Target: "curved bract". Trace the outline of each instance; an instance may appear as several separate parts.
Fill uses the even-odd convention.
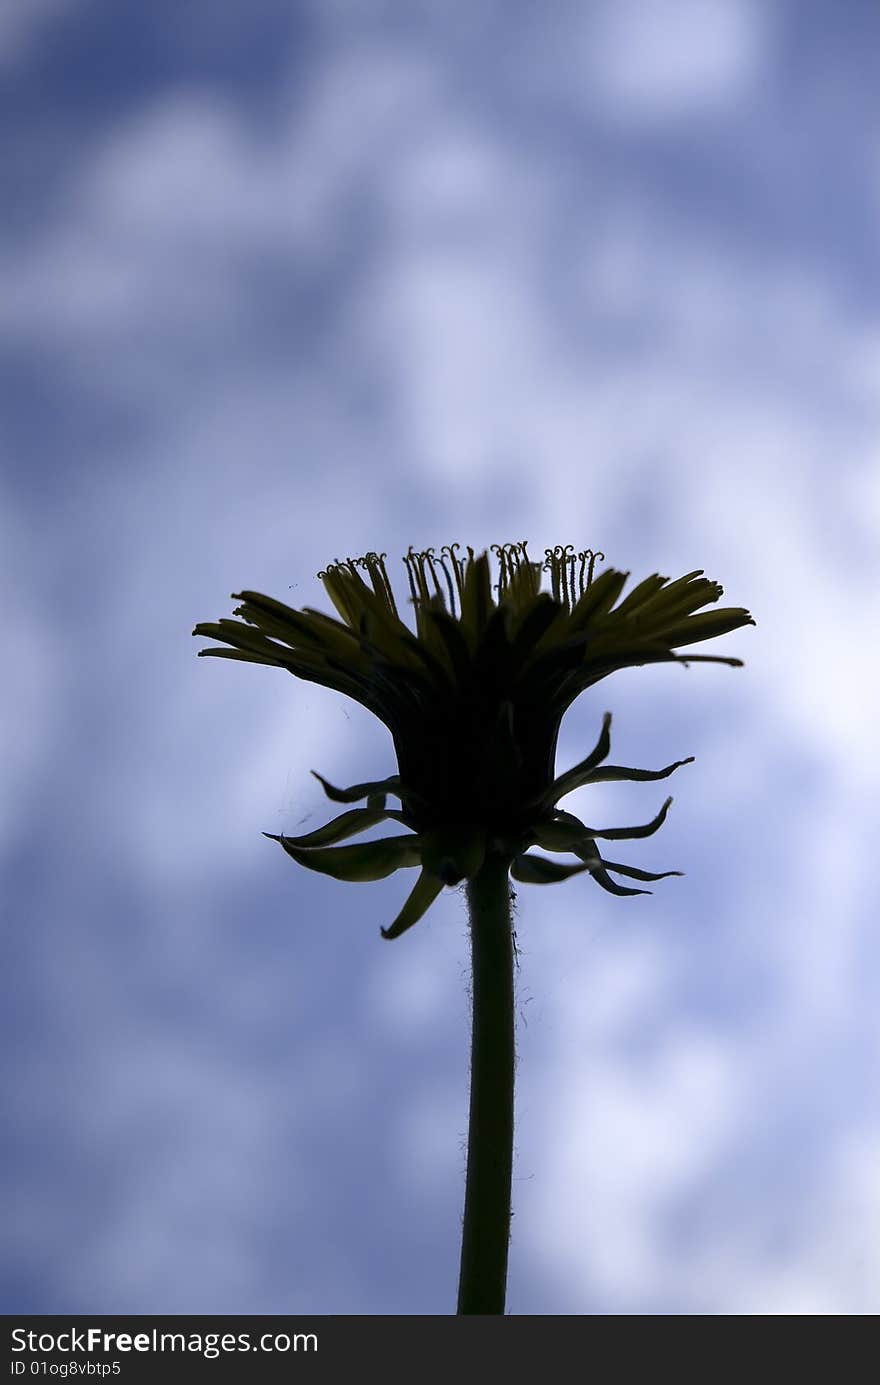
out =
[[[599,554],[567,545],[545,550],[544,564],[528,560],[526,541],[493,546],[500,575],[493,585],[487,552],[459,557],[457,544],[405,555],[415,632],[401,619],[381,553],[337,562],[318,574],[340,619],[308,607],[300,611],[252,590],[235,594],[234,618],[198,624],[193,631],[230,647],[202,649],[201,654],[272,665],[346,694],[373,712],[391,731],[399,768],[388,778],[338,789],[316,774],[332,802],[367,805],[344,812],[323,827],[298,838],[266,833],[298,863],[344,880],[373,881],[404,867],[420,867],[420,874],[400,914],[382,935],[397,938],[421,918],[444,886],[472,880],[491,851],[508,859],[514,880],[546,884],[586,871],[605,889],[620,896],[651,892],[617,884],[608,872],[645,882],[681,872],[652,873],[602,859],[595,840],[645,837],[660,828],[672,799],[668,798],[654,819],[641,827],[596,829],[556,806],[576,788],[608,780],[648,781],[665,778],[693,756],[654,771],[609,765],[611,713],[606,711],[597,744],[584,761],[556,777],[556,742],[563,714],[580,693],[617,669],[650,663],[703,661],[742,666],[739,658],[677,653],[682,649],[756,622],[745,608],[700,609],[719,600],[724,589],[695,570],[674,581],[654,574],[619,601],[629,573],[610,569],[592,576]],[[337,844],[388,819],[410,832],[346,847]],[[578,856],[577,865],[555,862],[529,852],[531,846]],[[541,590],[541,572],[550,573],[550,592]],[[400,809],[385,807],[389,794],[400,800]]]

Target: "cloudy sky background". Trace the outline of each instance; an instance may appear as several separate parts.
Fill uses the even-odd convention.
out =
[[[247,587],[330,610],[315,572],[332,559],[381,550],[398,585],[408,544],[574,543],[639,577],[702,568],[759,622],[713,645],[747,666],[648,667],[619,674],[580,699],[562,728],[560,769],[585,755],[612,709],[614,761],[654,768],[689,754],[666,826],[622,859],[683,872],[636,899],[614,899],[583,877],[550,888],[518,887],[519,1087],[509,1311],[516,1314],[871,1314],[880,1300],[879,952],[870,879],[877,836],[876,634],[880,519],[880,103],[875,92],[880,13],[873,1],[652,0],[548,4],[243,0],[5,0],[0,13],[0,547],[5,633],[0,722],[4,1085],[2,1312],[447,1314],[454,1310],[467,1115],[468,949],[463,895],[451,889],[399,943],[380,940],[413,882],[408,871],[372,885],[344,885],[297,868],[261,831],[308,831],[333,815],[310,768],[341,784],[392,772],[391,737],[355,703],[274,670],[197,658],[192,624],[231,614],[230,592]],[[667,786],[627,784],[583,789],[565,803],[594,824],[649,820]]]

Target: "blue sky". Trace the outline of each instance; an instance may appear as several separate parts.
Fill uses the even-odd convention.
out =
[[[2,1312],[441,1314],[454,1311],[467,1116],[468,952],[463,894],[448,889],[420,925],[393,945],[379,938],[411,886],[408,873],[360,887],[303,872],[260,834],[315,827],[332,815],[310,768],[341,784],[393,772],[391,737],[356,704],[275,670],[197,658],[192,624],[231,614],[229,593],[246,588],[330,610],[316,572],[332,559],[383,550],[400,595],[409,544],[574,543],[639,577],[702,569],[758,622],[715,643],[747,666],[646,667],[618,674],[579,699],[562,726],[559,768],[583,758],[612,709],[614,761],[655,768],[688,755],[666,825],[625,860],[680,871],[645,897],[614,899],[583,877],[549,888],[518,887],[518,1125],[508,1311],[516,1314],[872,1314],[880,1296],[879,950],[869,890],[876,838],[880,358],[878,12],[875,4],[686,0],[526,4],[340,3],[5,0],[0,18],[0,548],[7,649],[0,689],[0,864],[4,920]],[[666,786],[613,784],[579,791],[565,805],[593,822],[648,821]]]

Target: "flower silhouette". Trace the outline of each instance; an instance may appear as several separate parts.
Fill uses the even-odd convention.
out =
[[[741,666],[741,659],[674,652],[755,622],[743,608],[699,609],[720,599],[724,589],[695,570],[676,580],[657,575],[645,578],[616,606],[630,573],[609,568],[594,578],[594,565],[603,554],[561,545],[545,550],[544,564],[528,559],[526,541],[492,546],[500,570],[494,594],[487,552],[458,557],[458,543],[405,555],[416,633],[400,618],[382,553],[336,562],[318,574],[341,619],[308,607],[300,611],[252,590],[234,594],[237,618],[197,624],[193,632],[231,647],[201,649],[200,654],[276,666],[353,698],[377,716],[392,733],[398,772],[382,780],[337,789],[313,770],[332,802],[361,804],[302,837],[265,833],[301,865],[346,881],[371,881],[407,867],[420,867],[419,877],[398,916],[381,934],[396,939],[422,917],[444,887],[472,880],[492,854],[507,859],[511,876],[522,883],[547,884],[587,871],[602,888],[620,896],[651,892],[615,882],[613,874],[640,881],[654,881],[680,871],[650,872],[602,858],[596,841],[646,837],[662,826],[672,799],[644,826],[595,829],[557,806],[575,788],[607,780],[663,780],[693,756],[654,771],[609,765],[611,713],[606,711],[596,746],[584,760],[556,778],[556,745],[563,714],[582,692],[617,669],[651,663],[705,661]],[[342,846],[337,844],[385,820],[397,821],[408,833]],[[553,861],[528,849],[575,854],[578,864]],[[551,591],[541,591],[541,572],[549,572]],[[400,800],[400,809],[386,807],[389,795]]]

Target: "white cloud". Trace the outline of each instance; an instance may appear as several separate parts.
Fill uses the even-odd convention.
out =
[[[302,1198],[295,1151],[283,1142],[283,1115],[271,1094],[271,1084],[250,1064],[232,1064],[227,1055],[199,1053],[196,1045],[160,1041],[150,1026],[132,1025],[132,1014],[107,1026],[108,1010],[115,1009],[105,991],[98,1002],[104,1019],[89,1026],[89,1039],[98,1038],[105,1024],[114,1037],[105,1049],[78,1042],[74,1064],[77,1113],[70,1112],[54,1071],[42,1075],[40,1121],[48,1124],[53,1138],[66,1140],[65,1168],[74,1176],[88,1154],[93,1175],[102,1177],[104,1192],[87,1225],[81,1220],[81,1209],[63,1197],[63,1185],[23,1178],[17,1214],[9,1230],[22,1261],[50,1254],[58,1275],[57,1291],[83,1312],[113,1304],[116,1311],[133,1311],[146,1303],[209,1312],[265,1301],[264,1269],[259,1249],[260,1230],[269,1216],[265,1192],[275,1184],[285,1187],[285,1202],[292,1210]],[[58,1242],[69,1236],[79,1241],[75,1262],[57,1256]],[[201,1271],[206,1255],[213,1265],[207,1277]]]
[[[298,273],[320,272],[328,254],[351,233],[343,204],[350,181],[374,174],[401,124],[429,109],[433,98],[430,67],[392,54],[381,46],[329,61],[303,104],[301,92],[282,116],[273,139],[255,139],[232,101],[203,89],[163,97],[117,126],[109,126],[85,163],[67,216],[17,248],[0,270],[0,326],[20,341],[47,339],[82,352],[84,346],[124,345],[143,353],[146,333],[162,332],[164,343],[181,335],[208,342],[220,331],[232,332],[248,312],[249,274],[268,256],[287,257]]]
[[[877,1175],[879,1144],[876,1130],[842,1136],[814,1193],[799,1200],[797,1209],[752,1209],[722,1243],[717,1242],[700,1255],[697,1271],[710,1298],[725,1303],[728,1312],[740,1315],[783,1316],[874,1315],[880,1286],[880,1260],[877,1235],[880,1224],[880,1192]]]
[[[5,0],[0,9],[0,66],[12,64],[21,58],[38,39],[42,30],[57,16],[62,15],[73,8],[78,0]]]
[[[196,656],[211,640],[190,638],[193,624],[230,616],[235,603],[229,593],[251,586],[289,597],[295,605],[330,606],[315,572],[354,538],[356,552],[361,538],[374,536],[378,501],[353,478],[349,493],[359,501],[346,516],[337,510],[338,476],[319,467],[307,482],[279,456],[276,482],[249,486],[251,443],[237,432],[244,400],[240,395],[229,407],[220,404],[208,427],[189,439],[180,434],[171,461],[146,472],[142,483],[105,488],[103,518],[116,578],[96,610],[92,642],[105,651],[104,678],[122,688],[128,715],[114,720],[93,752],[82,787],[82,812],[94,821],[95,831],[138,878],[183,886],[257,867],[271,851],[261,831],[291,831],[306,811],[326,821],[328,802],[309,770],[317,769],[333,782],[345,781],[362,754],[384,756],[387,733],[365,710],[341,695],[273,669]],[[103,705],[104,685],[91,664],[79,666],[84,695]],[[262,397],[264,423],[284,405],[270,392]],[[279,423],[278,436],[289,436],[287,425]],[[213,481],[205,485],[207,458]]]
[[[592,1283],[601,1293],[635,1300],[655,1289],[669,1271],[662,1239],[662,1215],[699,1173],[709,1168],[731,1132],[742,1099],[742,1077],[735,1053],[707,1034],[672,1029],[649,1059],[630,1066],[613,1057],[591,1058],[584,1049],[557,1050],[548,1096],[538,1113],[533,1087],[530,1114],[540,1127],[540,1166],[516,1223],[524,1226],[531,1250],[540,1255],[550,1273],[569,1284]]]
[[[577,50],[583,62],[582,79],[585,102],[595,98],[606,115],[625,122],[661,122],[725,107],[747,95],[760,74],[768,40],[766,15],[750,0],[607,0],[584,15],[583,38]]]
[[[244,241],[256,244],[270,236],[286,197],[271,175],[279,151],[249,138],[235,106],[217,94],[184,90],[179,96],[163,100],[107,134],[81,186],[82,212],[113,230],[114,234],[145,249],[158,243],[173,243],[182,251],[187,245],[230,249]]]
[[[445,1194],[451,1180],[466,1169],[468,1102],[467,1073],[462,1070],[457,1081],[421,1081],[417,1095],[401,1111],[397,1123],[389,1132],[388,1143],[396,1174],[404,1185],[423,1195],[440,1190]],[[455,1214],[452,1205],[449,1213]]]
[[[461,981],[452,964],[450,954],[454,946],[464,954],[467,949],[461,938],[466,926],[466,912],[461,895],[444,891],[418,926],[420,933],[419,944],[383,948],[376,956],[364,989],[364,1022],[372,1032],[386,1033],[396,1042],[426,1042],[445,1025],[451,1012],[460,1014],[463,1025],[467,1023],[467,1010]],[[415,873],[408,871],[394,875],[401,905],[415,882]],[[401,830],[396,824],[388,824],[389,830],[396,834]],[[462,927],[454,931],[456,915]],[[437,935],[447,933],[443,940]]]
[[[65,713],[65,694],[69,685],[65,664],[69,654],[68,633],[56,625],[55,613],[48,608],[47,587],[37,578],[25,580],[33,555],[42,553],[42,560],[50,570],[52,559],[48,534],[36,535],[10,487],[0,487],[0,585],[7,594],[4,616],[4,667],[0,687],[0,854],[27,823],[46,773],[50,773],[52,753],[61,749],[57,742]]]

